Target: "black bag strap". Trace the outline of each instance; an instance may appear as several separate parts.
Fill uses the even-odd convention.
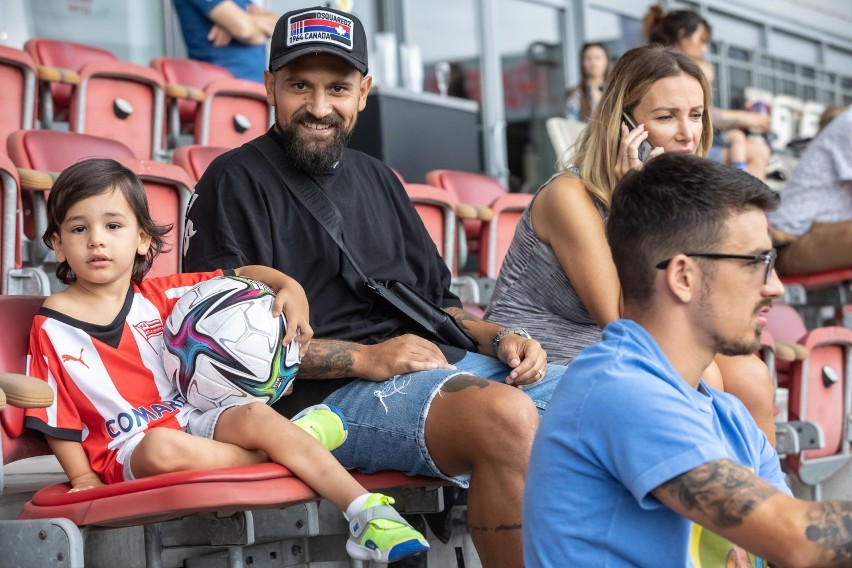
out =
[[[282,179],[283,183],[320,224],[332,238],[364,283],[371,288],[375,288],[373,280],[365,275],[348,250],[343,241],[342,226],[342,217],[338,209],[323,191],[303,171],[293,168],[287,168],[281,161],[274,158],[279,148],[277,143],[269,136],[265,135],[248,142],[259,150],[264,157],[273,167]]]

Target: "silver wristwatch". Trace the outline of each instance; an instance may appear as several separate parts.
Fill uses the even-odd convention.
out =
[[[492,339],[492,343],[495,353],[498,352],[500,342],[503,337],[508,334],[515,334],[520,336],[524,338],[531,339],[530,335],[525,329],[521,328],[504,328],[499,331],[494,335]]]

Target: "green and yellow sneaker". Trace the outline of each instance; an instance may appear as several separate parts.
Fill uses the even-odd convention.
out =
[[[344,443],[348,435],[348,426],[345,418],[340,410],[334,406],[319,404],[304,409],[291,419],[292,423],[306,431],[319,441],[329,451],[336,449]]]
[[[430,546],[423,535],[410,526],[397,512],[392,506],[395,500],[382,494],[370,493],[360,513],[350,521],[350,535],[346,547],[347,552],[353,559],[383,563],[389,563],[420,554],[428,550]]]

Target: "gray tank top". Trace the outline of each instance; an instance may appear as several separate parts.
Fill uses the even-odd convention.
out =
[[[533,229],[531,219],[531,208],[541,189],[540,187],[533,200],[523,213],[512,242],[500,270],[493,294],[485,312],[485,318],[501,325],[526,329],[546,350],[549,363],[567,364],[584,348],[600,340],[601,330],[586,309],[560,265],[551,247],[539,240]],[[559,175],[567,175],[560,172],[549,179],[542,188]],[[599,213],[606,219],[601,206],[597,205]]]

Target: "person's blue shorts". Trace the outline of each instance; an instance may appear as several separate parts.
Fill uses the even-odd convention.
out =
[[[463,359],[455,364],[457,370],[438,369],[399,375],[385,382],[354,380],[331,394],[322,402],[341,408],[349,425],[348,441],[332,453],[344,467],[370,473],[382,470],[399,470],[411,475],[424,475],[449,480],[462,487],[468,487],[469,474],[452,477],[443,474],[437,467],[428,452],[425,440],[425,422],[432,400],[446,381],[460,374],[467,374],[503,383],[509,372],[509,367],[495,358],[469,352]],[[565,367],[561,365],[548,365],[545,377],[537,383],[523,389],[533,400],[540,414],[545,410],[557,383],[564,373]]]

